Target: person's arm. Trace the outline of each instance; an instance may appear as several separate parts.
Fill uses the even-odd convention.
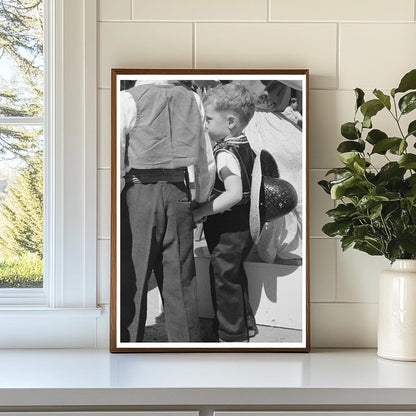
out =
[[[222,168],[220,173],[224,183],[225,191],[214,200],[198,208],[193,211],[194,217],[194,221],[197,222],[207,216],[216,214],[228,210],[241,201],[243,192],[242,191],[242,185],[241,176],[232,173],[227,166]]]
[[[202,124],[198,139],[199,141],[199,147],[198,164],[194,166],[195,194],[195,201],[198,203],[203,203],[208,200],[215,180],[215,162],[212,148],[210,140],[208,136],[205,132],[205,114],[200,97],[194,92],[194,96],[201,114]]]
[[[288,118],[290,118],[292,115],[292,108],[289,106],[288,105],[282,113],[284,115]]]
[[[119,124],[120,146],[120,169],[121,191],[123,190],[124,186],[124,176],[128,167],[125,162],[126,158],[126,136],[131,130],[133,128],[136,121],[137,111],[135,102],[131,94],[124,91],[120,92],[120,113]]]

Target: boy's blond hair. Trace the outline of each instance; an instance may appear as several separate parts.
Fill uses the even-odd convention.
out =
[[[240,120],[244,128],[249,122],[254,115],[255,107],[255,99],[247,88],[243,85],[237,82],[232,82],[225,85],[220,85],[208,91],[203,100],[204,105],[212,105],[215,110],[221,112],[228,112],[230,111],[236,115]]]

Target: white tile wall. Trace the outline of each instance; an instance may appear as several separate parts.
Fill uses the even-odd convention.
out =
[[[341,165],[338,157],[337,146],[342,141],[342,137],[340,133],[340,125],[344,122],[353,121],[354,117],[355,94],[354,91],[318,90],[312,90],[310,93],[310,118],[309,157],[310,168],[329,168]]]
[[[156,0],[150,2],[143,0],[99,0],[98,47],[98,125],[99,135],[97,159],[98,163],[98,300],[105,305],[109,299],[110,173],[110,69],[114,67],[151,68],[309,68],[311,81],[310,102],[310,133],[309,142],[310,194],[311,338],[313,347],[371,347],[376,345],[377,307],[377,274],[388,265],[388,261],[351,250],[342,253],[337,239],[327,238],[320,230],[327,219],[324,212],[335,205],[316,183],[324,177],[325,170],[339,164],[336,147],[340,139],[340,125],[354,118],[354,87],[361,87],[369,96],[374,88],[389,90],[397,85],[402,75],[416,65],[415,0],[337,0],[291,0],[228,1]],[[373,119],[375,127],[392,132],[393,123],[386,112]],[[411,118],[404,119],[405,129]]]
[[[373,347],[376,345],[377,331],[377,304],[357,303],[315,303],[311,303],[311,344],[315,347],[349,347],[353,348],[362,347]]]
[[[97,273],[98,277],[97,288],[97,299],[99,304],[105,304],[109,302],[110,294],[110,239],[99,239],[97,242]]]
[[[314,238],[310,240],[310,296],[311,302],[335,302],[336,298],[336,255],[338,242],[336,239],[318,238]]]
[[[111,173],[110,169],[99,169],[97,176],[98,202],[98,208],[97,217],[98,225],[97,230],[99,238],[110,238],[110,223],[111,201]]]
[[[106,89],[104,90],[98,90],[97,108],[98,112],[98,123],[97,128],[99,139],[97,146],[97,151],[98,153],[97,158],[98,166],[102,168],[110,168],[111,164],[111,89]]]
[[[368,0],[364,1],[360,0],[339,1],[327,0],[292,0],[289,2],[286,0],[271,0],[271,18],[274,20],[281,20],[334,21],[344,21],[348,20],[359,21],[413,21],[414,13],[414,0]]]
[[[337,246],[337,285],[336,300],[339,302],[377,302],[378,290],[378,276],[380,272],[388,268],[390,263],[383,256],[370,256],[360,251],[350,249],[343,252],[339,243]]]
[[[150,1],[146,0],[133,0],[133,18],[137,20],[196,20],[200,21],[213,20],[248,20],[246,21],[260,20],[267,21],[267,16],[268,4],[267,0],[229,0],[225,1],[221,0],[174,0],[154,0]],[[221,12],[219,17],[219,9]]]
[[[98,20],[129,20],[131,17],[131,0],[116,0],[118,1],[110,0],[98,0]]]
[[[348,89],[358,86],[372,90],[376,87],[380,89],[389,89],[398,86],[401,76],[416,66],[416,27],[415,23],[407,24],[374,24],[340,24],[340,87]]]
[[[193,28],[191,23],[170,23],[100,22],[99,27],[98,64],[98,84],[100,88],[111,88],[111,68],[192,68],[192,60]]]
[[[202,23],[196,25],[196,64],[198,68],[281,68],[285,69],[300,68],[310,68],[310,80],[312,88],[335,88],[337,83],[336,74],[337,65],[336,61],[337,31],[336,25],[331,23],[320,24],[258,23]],[[319,59],[316,58],[319,52]]]

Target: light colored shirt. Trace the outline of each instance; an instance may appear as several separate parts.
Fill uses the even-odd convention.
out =
[[[216,158],[217,172],[218,176],[222,182],[224,181],[221,175],[221,170],[225,167],[227,167],[231,173],[240,177],[241,177],[241,169],[238,161],[235,155],[227,151],[220,151],[216,154]]]
[[[294,123],[297,124],[303,119],[301,114],[299,111],[295,110],[290,106],[289,106],[281,113]]]

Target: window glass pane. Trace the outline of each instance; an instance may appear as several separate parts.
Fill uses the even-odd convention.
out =
[[[0,288],[42,287],[43,283],[43,167],[43,127],[32,127],[0,126],[0,268]]]
[[[43,47],[43,12],[42,8],[43,2],[39,0],[0,0],[0,117],[9,116],[17,117],[34,116],[41,116],[43,112],[43,74],[44,70]]]

